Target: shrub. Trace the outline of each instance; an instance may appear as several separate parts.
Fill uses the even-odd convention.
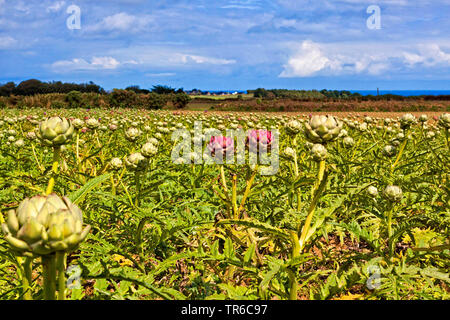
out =
[[[66,106],[63,102],[59,101],[54,101],[52,102],[50,107],[53,109],[61,109],[66,108]]]
[[[66,95],[66,99],[64,100],[68,103],[68,107],[72,108],[76,108],[80,107],[83,99],[82,94],[78,91],[71,91]]]
[[[174,105],[177,109],[185,108],[190,101],[191,101],[191,97],[185,93],[178,93],[174,95],[173,94],[172,101]]]
[[[110,103],[112,107],[120,107],[122,108],[135,106],[137,102],[137,95],[135,92],[127,90],[119,89],[113,89],[113,92],[109,95]]]

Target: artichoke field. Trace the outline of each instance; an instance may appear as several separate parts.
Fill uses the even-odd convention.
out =
[[[50,111],[30,110],[0,110],[0,225],[0,299],[98,299],[190,299],[194,300],[217,299],[449,299],[450,151],[450,114],[435,117],[403,114],[382,118],[353,114],[339,116],[248,113],[186,113],[127,109],[107,110],[78,109]],[[226,129],[241,130],[248,133],[241,144]],[[262,158],[255,164],[248,160],[253,156]]]

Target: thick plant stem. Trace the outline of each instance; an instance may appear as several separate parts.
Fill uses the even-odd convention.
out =
[[[139,207],[140,203],[141,184],[140,181],[141,176],[140,172],[136,171],[135,174],[135,182],[137,191],[136,192],[135,206],[138,207]]]
[[[57,278],[58,276],[58,300],[65,300],[65,273],[66,255],[64,251],[58,251],[56,254],[56,266],[58,273]]]
[[[310,228],[312,220],[318,200],[321,194],[325,188],[326,182],[326,177],[324,176],[325,170],[325,161],[321,161],[319,165],[319,170],[317,183],[317,187],[314,189],[313,198],[310,205],[308,209],[308,214],[302,230],[301,235],[299,240],[300,252],[302,251],[305,245]]]
[[[60,146],[56,146],[53,150],[53,157],[52,172],[52,176],[49,181],[46,191],[46,195],[48,195],[52,193],[54,185],[55,185],[55,181],[58,175],[58,170],[60,157],[60,153],[61,149]]]
[[[43,256],[42,259],[42,263],[44,283],[44,299],[47,300],[55,300],[56,282],[56,280],[55,255],[50,255],[52,256]]]
[[[289,232],[291,240],[292,250],[291,255],[291,259],[293,259],[299,257],[301,252],[299,240],[297,232],[291,230]],[[290,283],[289,299],[292,300],[297,300],[297,282],[296,278],[295,273],[292,269],[287,269],[288,274]],[[295,270],[297,270],[296,267]]]
[[[77,130],[76,139],[76,155],[77,165],[79,166],[80,161],[79,158],[79,133]]]
[[[24,272],[22,280],[24,293],[24,297],[23,295],[24,300],[33,300],[31,292],[32,272],[32,260],[34,260],[30,257],[27,257],[24,262],[23,264],[23,268]]]
[[[322,182],[325,170],[325,160],[321,160],[319,164],[319,170],[318,174],[317,187]]]
[[[226,182],[225,174],[224,170],[224,166],[222,165],[221,164],[220,169],[221,176],[223,187],[225,192],[228,193],[228,190]]]
[[[297,300],[298,289],[297,286],[297,282],[295,274],[291,269],[287,269],[290,285],[289,292],[289,300]]]
[[[404,151],[408,141],[408,140],[405,136],[405,139],[401,146],[398,154],[394,163],[392,164],[391,169],[391,174],[393,173],[395,168],[399,161]]]
[[[387,225],[388,239],[389,253],[391,257],[393,253],[393,242],[392,235],[393,237],[392,226],[392,217],[394,208],[391,206],[387,213]]]
[[[246,188],[238,210],[238,214],[243,210],[246,200],[251,190],[255,177],[257,173],[257,168],[255,168],[255,169],[252,174],[252,175],[248,181],[247,182]]]
[[[237,177],[234,173],[232,177],[232,207],[233,211],[234,219],[238,219],[239,218],[238,214],[237,197]]]
[[[299,175],[298,161],[296,145],[296,138],[295,136],[293,141],[294,153],[294,173],[295,179],[297,179]],[[301,192],[300,188],[297,188],[297,211],[300,211],[301,207]]]

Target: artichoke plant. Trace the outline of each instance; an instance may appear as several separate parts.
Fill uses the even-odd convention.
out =
[[[128,168],[132,170],[140,171],[144,170],[147,162],[146,159],[141,153],[137,152],[130,155],[125,159],[125,163]]]
[[[399,187],[394,185],[390,185],[386,187],[384,191],[384,194],[389,201],[394,202],[400,202],[402,198],[403,194],[402,189]]]
[[[141,151],[142,155],[147,158],[150,158],[157,154],[158,150],[158,148],[150,142],[147,142],[142,146]]]
[[[89,225],[83,229],[82,211],[66,197],[59,198],[55,193],[47,196],[38,195],[31,198],[27,198],[22,201],[16,211],[12,210],[8,211],[8,218],[6,223],[2,224],[2,229],[5,235],[6,240],[14,251],[25,256],[42,256],[49,255],[58,251],[67,252],[73,251],[86,237],[90,229]]]
[[[305,131],[307,139],[314,143],[325,143],[337,139],[341,130],[343,126],[343,123],[332,116],[317,115],[312,117],[309,122],[310,123],[305,123]]]
[[[52,117],[40,123],[39,130],[37,133],[38,138],[46,145],[55,147],[60,146],[67,143],[73,137],[74,133],[74,127],[69,119],[58,117]]]
[[[319,144],[314,144],[310,151],[310,153],[314,161],[318,162],[322,161],[326,159],[328,154],[327,150],[323,145]]]
[[[445,113],[440,116],[438,120],[438,124],[442,127],[448,129],[450,128],[450,115],[449,113]]]
[[[123,163],[121,159],[116,157],[117,158],[112,158],[110,162],[110,165],[113,170],[118,170],[123,167]]]
[[[134,141],[139,137],[141,133],[139,129],[134,127],[130,127],[125,133],[125,135],[126,139],[130,141]]]
[[[290,135],[294,136],[300,132],[301,132],[302,128],[302,126],[300,122],[294,119],[291,119],[286,125],[286,132]]]
[[[400,125],[402,129],[407,129],[413,124],[416,122],[416,118],[412,114],[408,113],[404,115],[400,118]]]

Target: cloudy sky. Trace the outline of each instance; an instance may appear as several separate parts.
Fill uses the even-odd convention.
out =
[[[187,89],[199,88],[206,90],[242,90],[258,88],[341,89],[358,90],[377,89],[450,89],[450,0],[337,0],[102,0],[38,0],[0,0],[0,83],[36,78],[45,81],[94,82],[108,89],[137,85],[144,89],[160,84]]]

